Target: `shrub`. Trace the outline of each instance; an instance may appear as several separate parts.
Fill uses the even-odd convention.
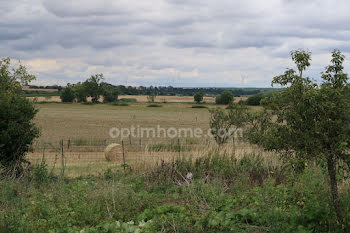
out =
[[[201,103],[199,102],[203,101],[203,93],[201,92],[197,92],[194,96],[194,101],[197,103]]]
[[[207,106],[199,105],[194,105],[190,108],[207,108]]]
[[[222,94],[217,96],[215,101],[217,105],[218,104],[224,104],[226,105],[232,103],[234,98],[232,92],[230,91],[224,91]]]
[[[149,104],[151,105],[147,105],[147,107],[162,107],[162,105],[156,104]]]
[[[77,102],[81,103],[79,102],[87,102],[87,99],[88,93],[84,85],[79,82],[78,83],[74,85],[73,89],[75,93],[77,101]]]
[[[137,99],[133,98],[122,98],[118,101],[129,103],[136,103],[137,101]]]
[[[129,106],[129,104],[128,103],[118,102],[117,103],[113,103],[114,106]]]
[[[118,99],[118,89],[112,85],[107,83],[102,83],[101,86],[102,90],[103,102],[105,103],[116,102]]]
[[[263,95],[262,93],[258,93],[258,94],[248,97],[247,101],[246,102],[247,105],[256,106],[260,105],[260,101],[263,99]]]
[[[39,164],[34,166],[33,171],[33,179],[37,184],[41,184],[47,182],[48,178],[48,171],[47,166],[44,160]]]
[[[62,102],[73,102],[75,98],[75,93],[72,87],[67,87],[63,89],[62,89],[60,93],[60,98]]]

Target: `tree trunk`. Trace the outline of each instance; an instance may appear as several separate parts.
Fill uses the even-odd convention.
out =
[[[336,166],[335,162],[334,157],[330,157],[327,162],[328,164],[328,172],[330,180],[330,185],[332,197],[333,204],[337,217],[338,221],[341,222],[342,218],[341,210],[339,200],[337,183],[336,174]]]

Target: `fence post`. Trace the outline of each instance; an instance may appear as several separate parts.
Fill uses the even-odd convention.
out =
[[[132,144],[131,139],[131,135],[129,133],[129,144],[131,145]]]
[[[234,136],[232,138],[233,150],[235,153],[235,143]]]
[[[140,137],[139,142],[139,148],[142,148],[142,142]]]
[[[46,143],[44,143],[43,148],[43,153],[42,160],[42,164],[45,160],[45,153],[46,147]]]
[[[180,142],[180,138],[178,138],[178,146],[179,158],[181,154],[181,147]]]
[[[62,160],[62,178],[64,178],[65,168],[64,153],[64,141],[62,138],[61,142],[61,146]]]
[[[70,139],[68,139],[67,144],[67,148],[69,151],[70,147]]]
[[[124,140],[122,140],[122,146],[123,158],[123,162],[124,174],[125,172],[125,165],[126,167],[125,159],[125,155],[124,144]]]

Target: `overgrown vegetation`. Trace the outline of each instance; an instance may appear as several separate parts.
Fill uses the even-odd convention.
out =
[[[334,212],[330,207],[330,193],[327,188],[327,170],[320,167],[311,165],[301,172],[296,172],[290,163],[274,163],[258,154],[248,154],[239,159],[235,155],[209,154],[197,159],[179,158],[172,162],[162,162],[144,173],[136,173],[131,170],[125,173],[118,167],[108,169],[104,174],[99,175],[58,180],[48,174],[44,165],[40,165],[20,180],[1,179],[0,196],[0,231],[5,232],[155,232],[287,232],[348,232],[349,227],[350,200],[347,187],[340,192],[345,219],[342,225],[338,223]]]

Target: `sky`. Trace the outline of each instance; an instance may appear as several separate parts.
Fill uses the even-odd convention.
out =
[[[0,0],[0,58],[9,57],[15,60],[20,60],[38,79],[32,84],[45,85],[75,83],[84,80],[97,73],[103,73],[107,82],[117,85],[151,86],[204,87],[270,87],[272,78],[283,73],[286,68],[294,68],[290,55],[290,51],[301,48],[312,51],[312,65],[305,74],[314,79],[319,80],[320,74],[329,63],[331,51],[336,48],[341,50],[350,60],[350,1],[344,0],[244,0],[83,0],[79,1],[45,0],[20,0],[10,1]],[[346,59],[345,70],[350,70],[350,62]]]

